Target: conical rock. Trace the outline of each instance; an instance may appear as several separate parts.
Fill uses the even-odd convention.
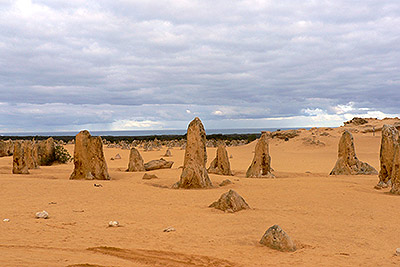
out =
[[[208,169],[207,168],[208,173],[211,173],[223,175],[232,175],[232,173],[230,168],[230,164],[227,151],[225,145],[222,144],[218,146],[215,159],[212,161]]]
[[[186,148],[183,168],[182,173],[180,179],[174,186],[176,188],[184,188],[188,189],[199,188],[207,188],[212,186],[211,180],[210,180],[205,166],[207,161],[206,144],[206,135],[204,127],[200,119],[196,117],[193,121],[189,124],[187,132],[187,143]]]
[[[233,190],[229,190],[229,191],[221,195],[220,199],[217,201],[212,203],[209,207],[213,207],[220,210],[228,212],[236,212],[245,209],[250,209],[249,205],[246,202],[237,192]]]
[[[338,159],[333,169],[329,175],[367,175],[378,174],[377,170],[373,167],[366,163],[360,161],[357,157],[355,151],[353,137],[351,133],[346,130],[342,135],[339,142],[338,149]]]
[[[272,171],[271,164],[271,158],[269,154],[269,149],[268,134],[265,132],[263,132],[255,147],[255,154],[253,160],[246,173],[246,177],[265,178],[272,178],[276,177],[270,172]]]
[[[171,151],[169,150],[171,149],[167,149],[164,155],[164,157],[171,157],[172,155]]]
[[[127,172],[136,172],[145,171],[144,162],[142,157],[139,152],[136,148],[132,147],[130,151],[129,161],[128,166]]]
[[[291,239],[287,234],[285,231],[283,231],[279,225],[274,225],[267,230],[263,236],[260,241],[260,244],[262,244],[274,249],[282,251],[293,251],[297,250],[295,245]]]

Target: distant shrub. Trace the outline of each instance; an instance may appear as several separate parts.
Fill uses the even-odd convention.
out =
[[[62,145],[56,145],[55,150],[55,160],[60,163],[67,163],[72,160],[72,156],[69,153]]]

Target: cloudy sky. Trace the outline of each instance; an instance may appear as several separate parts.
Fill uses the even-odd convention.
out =
[[[184,129],[195,116],[200,117],[207,128],[245,128],[315,126],[336,126],[355,116],[374,117],[400,116],[400,2],[396,0],[270,0],[197,0],[112,0],[0,0],[0,132],[31,131],[166,129]]]

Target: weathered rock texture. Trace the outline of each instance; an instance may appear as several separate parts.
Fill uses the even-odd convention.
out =
[[[102,141],[101,137],[92,137],[88,131],[84,130],[77,134],[76,138],[74,154],[74,170],[69,179],[86,179],[93,180],[91,179],[102,180],[109,180],[110,178],[107,167],[103,151]]]
[[[400,146],[399,144],[395,144],[395,150],[393,163],[391,177],[391,181],[392,187],[390,191],[391,193],[395,194],[400,195]]]
[[[274,249],[282,251],[293,251],[297,250],[295,245],[291,239],[287,234],[286,232],[281,229],[278,225],[274,225],[267,230],[263,236],[260,241],[260,244],[262,244]]]
[[[14,145],[12,141],[11,140],[3,141],[0,140],[0,157],[11,156],[13,153],[13,149]]]
[[[211,207],[222,210],[222,211],[231,212],[236,212],[245,209],[250,209],[249,205],[246,202],[237,192],[233,190],[229,190],[229,191],[221,195],[220,199],[217,201],[208,206]]]
[[[340,139],[338,147],[338,159],[333,169],[329,175],[367,175],[378,174],[377,170],[371,166],[367,163],[361,162],[357,157],[355,151],[353,138],[352,134],[348,131],[344,131]]]
[[[131,148],[130,153],[128,167],[127,172],[136,172],[145,171],[144,162],[139,152],[136,148]]]
[[[38,163],[41,166],[48,166],[54,163],[55,159],[56,161],[55,154],[55,146],[54,139],[51,137],[46,140],[37,143]]]
[[[222,144],[218,146],[215,159],[212,161],[208,169],[207,168],[208,173],[220,174],[221,175],[232,175],[231,169],[230,168],[230,164],[228,154],[224,144]]]
[[[162,158],[158,160],[152,160],[144,164],[144,167],[146,171],[154,170],[159,169],[164,169],[171,168],[174,162],[172,161],[166,161],[166,160]]]
[[[392,174],[395,155],[395,151],[398,150],[399,138],[399,132],[394,126],[388,125],[384,125],[382,131],[381,145],[380,152],[380,162],[379,181],[375,188],[385,188],[389,187],[392,183]]]
[[[187,143],[186,148],[183,168],[182,173],[180,179],[173,187],[190,189],[197,188],[205,188],[213,186],[210,180],[205,166],[207,161],[206,146],[206,135],[203,124],[200,119],[196,117],[193,121],[189,124],[187,132]]]
[[[39,168],[38,159],[38,151],[35,141],[24,141],[24,155],[25,159],[28,169],[35,169]]]
[[[268,134],[265,132],[263,132],[255,147],[255,154],[253,160],[246,173],[246,177],[265,178],[271,178],[276,177],[270,172],[272,171],[271,164],[271,158],[269,154],[269,149]]]
[[[29,174],[28,167],[26,161],[25,153],[24,148],[25,145],[24,145],[23,141],[15,141],[14,144],[13,162],[13,166],[12,173],[15,174]]]

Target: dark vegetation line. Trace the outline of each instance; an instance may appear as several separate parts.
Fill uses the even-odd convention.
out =
[[[186,139],[186,134],[182,135],[162,135],[140,136],[103,136],[101,138],[111,142],[115,142],[124,141],[131,142],[135,140],[148,141],[152,141],[155,139],[162,141],[168,141]],[[250,142],[254,141],[261,136],[261,133],[257,134],[215,134],[207,135],[207,140],[226,140],[230,141],[235,140],[246,140]],[[43,136],[37,135],[35,136],[0,136],[0,140],[33,140],[31,139],[40,140],[45,140],[50,137],[53,137],[54,140],[61,140],[65,142],[75,139],[75,136]]]

